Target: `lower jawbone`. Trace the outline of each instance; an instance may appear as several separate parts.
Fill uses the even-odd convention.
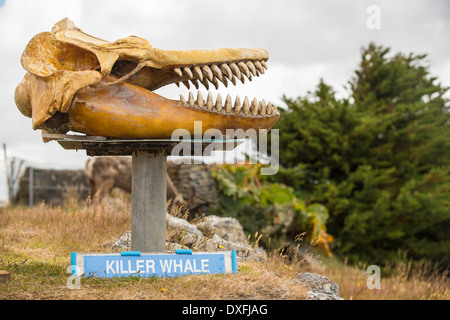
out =
[[[17,106],[24,115],[32,117],[34,129],[63,133],[71,131],[92,135],[119,138],[170,138],[176,129],[185,129],[192,135],[196,132],[193,127],[201,121],[202,134],[211,129],[219,130],[224,136],[230,130],[243,129],[247,134],[253,130],[270,130],[279,117],[278,109],[269,102],[237,97],[233,100],[229,94],[223,98],[219,93],[215,99],[210,91],[205,98],[200,92],[175,100],[166,99],[152,91],[166,85],[182,83],[190,89],[191,84],[198,89],[200,83],[208,89],[210,84],[218,88],[220,80],[226,87],[230,83],[236,85],[238,79],[244,84],[246,76],[249,80],[264,73],[268,56],[263,49],[230,49],[171,51],[152,48],[146,40],[134,36],[111,43],[89,36],[71,24],[70,20],[63,20],[54,26],[52,33],[39,34],[29,43],[22,57],[21,63],[28,72],[17,88],[15,96]],[[50,54],[49,63],[42,63],[41,50],[48,46],[44,59]]]
[[[202,133],[211,129],[218,129],[224,136],[229,129],[242,129],[247,132],[251,129],[270,129],[280,116],[272,110],[263,110],[263,102],[250,102],[246,99],[244,103],[245,112],[237,97],[233,104],[231,97],[221,101],[220,95],[213,101],[211,93],[206,101],[200,94],[194,99],[192,92],[189,99],[181,101],[170,100],[143,88],[126,83],[105,88],[85,88],[78,91],[69,112],[69,126],[72,131],[81,132],[91,135],[106,136],[120,138],[169,138],[176,129],[185,129],[193,136],[195,121],[201,121]]]

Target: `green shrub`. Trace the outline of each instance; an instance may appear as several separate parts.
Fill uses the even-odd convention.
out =
[[[362,53],[360,64],[349,84],[350,98],[338,99],[330,86],[321,81],[316,90],[307,96],[294,99],[283,97],[288,109],[281,111],[281,116],[275,127],[280,133],[280,162],[282,167],[277,175],[270,177],[272,182],[281,182],[294,188],[297,195],[312,202],[322,203],[329,211],[327,227],[334,238],[332,250],[355,261],[362,259],[373,264],[384,262],[386,257],[396,258],[399,250],[408,252],[408,256],[416,259],[427,258],[450,266],[450,256],[448,252],[450,239],[450,101],[446,96],[447,88],[443,88],[434,77],[430,77],[424,61],[425,55],[403,54],[389,55],[389,49],[370,44]]]
[[[213,213],[222,216],[228,216],[237,218],[243,226],[245,231],[251,236],[255,234],[263,235],[260,240],[260,244],[269,249],[277,248],[287,241],[292,242],[297,234],[306,232],[305,240],[314,241],[324,249],[326,254],[332,255],[328,248],[328,242],[331,238],[326,235],[326,222],[328,218],[328,210],[319,203],[308,205],[294,194],[294,189],[280,183],[274,183],[266,180],[265,176],[258,175],[261,165],[228,165],[215,166],[211,171],[218,183],[220,194],[220,202],[212,209]]]

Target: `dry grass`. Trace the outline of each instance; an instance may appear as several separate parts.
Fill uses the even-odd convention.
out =
[[[298,272],[314,272],[325,275],[339,284],[341,296],[346,299],[450,299],[450,285],[447,273],[439,273],[436,267],[428,263],[405,263],[404,257],[399,257],[398,263],[382,267],[381,290],[369,290],[366,285],[367,277],[364,266],[351,266],[334,260],[321,264],[312,252],[307,262],[292,255],[287,256],[283,250],[274,251],[265,262],[238,262],[238,274],[184,276],[177,278],[81,279],[81,290],[71,290],[67,288],[66,283],[68,276],[66,272],[70,264],[70,252],[108,252],[108,247],[104,245],[114,241],[130,228],[130,205],[128,201],[114,200],[98,205],[89,204],[84,207],[78,207],[69,197],[63,207],[52,208],[42,205],[33,207],[0,208],[0,270],[8,270],[11,274],[11,281],[7,283],[0,283],[0,299],[181,299],[277,299],[290,300],[305,299],[307,290],[294,281]],[[184,212],[175,210],[171,212],[182,216]],[[255,242],[260,238],[255,235]]]
[[[42,205],[33,208],[21,207],[0,209],[0,268],[11,272],[11,281],[7,283],[0,283],[0,299],[305,299],[307,290],[293,280],[296,272],[275,259],[263,263],[247,262],[238,264],[239,271],[237,275],[230,274],[185,276],[177,278],[156,278],[106,279],[82,278],[80,290],[69,290],[65,284],[69,275],[65,272],[70,265],[70,252],[107,252],[105,245],[115,240],[130,228],[130,208],[127,202],[119,201],[101,205],[89,205],[85,208],[77,208],[72,205],[67,209],[63,207],[52,208]]]
[[[447,272],[441,272],[436,264],[422,261],[416,262],[408,261],[405,255],[401,254],[395,263],[388,263],[381,267],[381,289],[368,289],[367,284],[368,277],[366,265],[350,266],[345,263],[335,263],[321,267],[320,271],[336,281],[340,287],[340,294],[344,299],[355,300],[450,300],[450,280]]]

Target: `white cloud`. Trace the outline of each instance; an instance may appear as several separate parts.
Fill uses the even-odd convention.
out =
[[[355,1],[350,0],[336,1],[261,0],[257,1],[243,0],[214,1],[206,0],[188,1],[82,0],[7,0],[0,8],[0,97],[0,143],[6,142],[11,154],[51,167],[66,164],[70,167],[82,167],[86,158],[82,152],[65,151],[56,144],[45,144],[41,141],[39,132],[32,131],[30,119],[23,117],[16,109],[13,98],[15,88],[25,73],[19,62],[21,54],[27,43],[36,33],[49,30],[54,23],[67,16],[86,32],[111,41],[133,34],[147,39],[156,47],[166,49],[191,49],[225,47],[260,47],[269,51],[270,57],[266,74],[250,83],[225,90],[221,87],[219,91],[224,95],[229,92],[235,95],[264,98],[278,104],[283,93],[292,97],[303,95],[309,90],[313,90],[321,77],[333,86],[340,96],[347,94],[343,88],[359,62],[360,48],[373,40],[378,44],[392,47],[392,51],[428,53],[432,73],[440,78],[443,85],[450,86],[450,44],[447,40],[450,32],[450,4],[443,0],[430,3],[424,0],[404,1],[373,0]],[[381,16],[381,30],[370,30],[366,28],[367,10],[368,5],[379,5]],[[178,98],[180,90],[173,85],[157,91],[172,98]],[[5,179],[0,171],[0,179]]]

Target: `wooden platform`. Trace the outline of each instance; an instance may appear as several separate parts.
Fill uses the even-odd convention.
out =
[[[232,150],[245,141],[242,139],[218,140],[194,140],[178,139],[174,140],[168,139],[120,139],[97,136],[91,136],[71,134],[60,134],[42,133],[43,141],[57,141],[65,150],[86,150],[87,155],[92,156],[132,155],[133,151],[141,151],[156,152],[166,150],[168,156],[177,145],[180,149],[189,147],[192,152],[191,156],[198,155],[209,156],[211,150],[222,150],[226,151]]]

